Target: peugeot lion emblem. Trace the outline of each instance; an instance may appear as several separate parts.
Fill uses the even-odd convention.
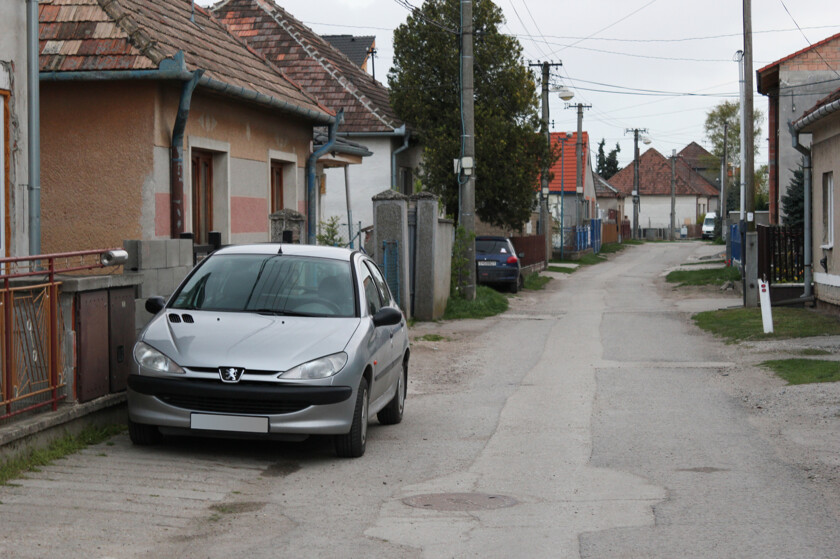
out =
[[[220,367],[219,370],[221,381],[227,383],[235,383],[239,382],[244,372],[244,368],[228,367]]]

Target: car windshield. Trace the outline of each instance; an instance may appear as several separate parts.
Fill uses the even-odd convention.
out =
[[[282,315],[346,317],[355,316],[356,309],[351,272],[349,262],[329,259],[287,255],[243,254],[220,254],[209,258],[177,293],[172,307],[178,309],[253,312]]]
[[[706,226],[714,226],[715,222],[715,218],[713,217],[706,217],[703,225]]]
[[[503,240],[497,240],[477,239],[475,242],[476,252],[486,254],[510,254],[510,249],[507,242]]]

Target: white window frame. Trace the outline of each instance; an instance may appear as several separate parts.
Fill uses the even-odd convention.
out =
[[[823,234],[823,243],[820,248],[826,250],[833,249],[834,233],[834,215],[833,172],[827,172],[822,174],[822,194],[823,214],[822,218]]]

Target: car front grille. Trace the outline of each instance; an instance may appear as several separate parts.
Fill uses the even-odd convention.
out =
[[[256,399],[210,397],[202,396],[198,397],[194,396],[165,394],[156,394],[159,399],[169,405],[194,411],[239,414],[259,414],[272,415],[293,413],[307,408],[310,404],[306,402],[261,400]]]

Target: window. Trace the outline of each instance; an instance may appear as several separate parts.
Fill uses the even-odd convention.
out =
[[[367,264],[370,269],[372,275],[380,293],[381,299],[386,304],[390,304],[392,297],[386,282],[378,267],[368,260]]]
[[[208,244],[208,232],[213,230],[213,156],[211,152],[193,150],[192,155],[192,227],[195,244]]]
[[[270,212],[273,213],[284,209],[283,192],[284,185],[283,178],[283,164],[280,162],[272,160],[271,163],[271,189]]]
[[[823,229],[822,248],[833,248],[834,226],[833,187],[833,172],[823,173],[822,182],[822,223]]]
[[[362,266],[361,271],[362,281],[365,298],[364,304],[369,315],[372,316],[383,306],[382,301],[380,297],[379,290],[376,285],[375,281],[372,277],[370,271],[367,266]]]

